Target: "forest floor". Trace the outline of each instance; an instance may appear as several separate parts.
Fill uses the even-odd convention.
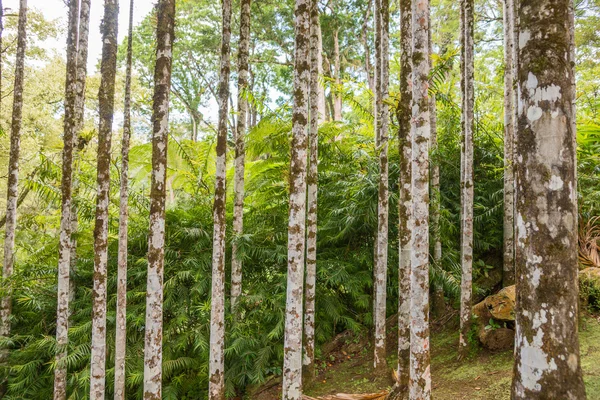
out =
[[[433,330],[432,339],[432,381],[433,397],[437,400],[501,400],[510,398],[510,390],[513,360],[513,351],[490,352],[480,348],[473,349],[469,357],[462,361],[457,361],[458,330],[454,323]],[[320,396],[338,393],[373,393],[390,388],[393,383],[390,370],[390,376],[372,376],[372,348],[364,337],[345,332],[323,347],[322,354],[317,364],[318,376],[314,383],[305,389],[305,393],[310,396]],[[580,339],[582,364],[588,399],[593,400],[600,400],[600,316],[585,315],[580,321]],[[248,396],[250,400],[272,400],[279,399],[281,390],[280,380],[272,380]],[[391,366],[396,366],[396,356],[390,352],[387,363]],[[387,343],[395,343],[395,339],[391,334]]]

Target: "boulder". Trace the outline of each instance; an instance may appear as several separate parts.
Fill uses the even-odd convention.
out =
[[[508,349],[513,346],[515,332],[512,328],[515,318],[514,312],[515,306],[515,285],[504,288],[496,294],[489,296],[473,307],[473,314],[477,317],[474,322],[476,328],[478,339],[485,348],[496,351]]]

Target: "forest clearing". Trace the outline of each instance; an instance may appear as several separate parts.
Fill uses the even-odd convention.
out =
[[[0,172],[0,231],[2,272],[0,280],[0,398],[8,400],[126,399],[293,400],[600,400],[600,0],[0,0]]]

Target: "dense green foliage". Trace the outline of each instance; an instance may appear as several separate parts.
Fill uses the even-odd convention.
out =
[[[164,399],[203,399],[207,388],[214,155],[214,128],[201,112],[209,113],[216,82],[219,10],[214,1],[178,1],[178,40],[175,54],[173,120],[169,152],[167,235],[164,301]],[[227,255],[236,240],[244,260],[243,294],[237,315],[227,315],[226,378],[228,394],[243,392],[248,385],[262,383],[268,376],[281,374],[285,301],[290,110],[292,2],[258,1],[253,4],[253,35],[257,37],[252,56],[256,86],[250,101],[260,120],[247,136],[245,232],[242,237],[228,237]],[[324,51],[331,55],[330,27],[339,24],[343,41],[343,88],[335,87],[325,78],[328,96],[335,92],[344,95],[344,122],[328,122],[320,128],[319,213],[316,331],[317,342],[324,343],[343,330],[367,331],[371,326],[373,244],[377,223],[378,158],[373,144],[372,98],[362,73],[361,17],[367,1],[352,0],[337,15],[325,9]],[[14,288],[13,335],[0,343],[10,349],[9,365],[1,371],[9,378],[7,399],[51,399],[55,349],[57,238],[60,208],[60,139],[64,64],[46,55],[41,66],[28,68],[22,188],[32,192],[19,210],[17,267],[10,285]],[[475,160],[475,282],[501,266],[503,194],[502,55],[498,2],[478,1]],[[148,201],[151,146],[148,139],[153,43],[153,17],[149,15],[135,31],[136,77],[134,96],[136,144],[131,150],[131,172],[127,347],[127,399],[142,397]],[[434,1],[433,18],[441,22],[434,27],[435,56],[430,88],[437,96],[439,150],[431,158],[441,166],[441,230],[444,256],[442,265],[430,269],[433,282],[443,285],[447,299],[456,300],[459,291],[460,117],[456,36],[458,14],[455,1]],[[74,287],[68,360],[71,399],[85,398],[88,392],[90,348],[96,141],[93,114],[89,111],[84,134],[88,143],[79,154],[76,199],[80,224],[77,234],[77,264],[71,276]],[[581,212],[588,217],[599,213],[600,195],[600,105],[597,18],[600,3],[592,0],[579,4],[580,79],[579,188]],[[118,213],[118,148],[113,148],[109,269],[107,387],[111,397],[113,381]],[[390,155],[390,239],[388,314],[395,313],[397,294],[397,208],[398,156],[395,118],[392,117]],[[97,75],[89,78],[88,108],[93,111],[96,103]],[[40,19],[38,30],[51,34],[56,25]],[[200,130],[197,141],[191,133],[194,117]],[[6,129],[9,115],[4,105],[1,125]],[[397,58],[392,57],[392,73],[398,74]],[[233,163],[229,161],[228,182],[233,180]],[[0,137],[2,149],[6,148],[7,138],[4,132]],[[232,218],[232,203],[228,201],[228,223]],[[478,292],[494,289],[482,284]],[[228,200],[234,185],[228,185]]]

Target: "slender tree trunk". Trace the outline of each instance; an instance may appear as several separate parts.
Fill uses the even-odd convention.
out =
[[[586,399],[579,355],[578,326],[578,284],[577,215],[575,118],[573,104],[575,97],[574,82],[571,4],[570,0],[521,0],[518,9],[519,23],[519,65],[518,69],[519,99],[518,137],[515,156],[516,192],[516,282],[517,286],[515,356],[512,391],[512,399]]]
[[[514,174],[513,170],[514,166],[514,160],[513,156],[514,148],[514,99],[513,84],[514,80],[513,71],[513,59],[514,47],[513,34],[514,12],[514,0],[504,0],[504,10],[503,14],[504,24],[504,136],[504,245],[503,268],[503,287],[514,285],[515,276],[514,253]]]
[[[440,187],[440,163],[438,157],[437,120],[437,110],[435,94],[430,94],[430,111],[431,129],[430,148],[431,158],[430,171],[432,203],[431,206],[431,225],[434,253],[433,261],[436,268],[442,269],[442,250],[440,224],[441,196]],[[433,314],[438,317],[444,314],[446,307],[443,286],[437,283],[434,288],[432,303],[433,309]],[[429,31],[428,38],[430,57],[430,68],[433,68],[432,60],[433,48],[431,38],[431,28]]]
[[[20,0],[17,47],[13,96],[13,106],[11,126],[10,149],[8,169],[6,223],[4,250],[4,262],[2,272],[2,280],[6,290],[5,296],[1,298],[0,313],[0,336],[9,337],[11,332],[10,319],[12,308],[12,285],[10,280],[13,273],[15,258],[15,235],[17,219],[18,184],[21,128],[23,101],[25,59],[27,24],[27,0]],[[0,364],[5,363],[8,356],[8,350],[3,348],[0,352]]]
[[[295,11],[295,55],[294,78],[294,100],[292,122],[292,135],[289,183],[290,187],[288,234],[288,264],[284,350],[283,379],[282,389],[284,400],[300,400],[302,395],[302,368],[303,299],[305,248],[307,183],[307,136],[310,69],[310,37],[310,0],[296,0]]]
[[[333,121],[342,121],[342,95],[337,92],[341,90],[341,59],[339,44],[339,27],[336,27],[333,32],[333,43],[334,47],[333,51],[334,65],[334,77],[336,90],[332,93],[333,99]]]
[[[323,49],[322,32],[320,22],[320,18],[316,22],[316,27],[318,40],[317,49],[317,62],[319,80],[323,75]],[[319,81],[318,107],[319,117],[319,124],[325,123],[327,119],[326,110],[326,103],[324,87]],[[317,5],[317,13],[319,13],[318,4]]]
[[[429,320],[429,214],[429,156],[430,124],[428,91],[429,69],[428,31],[429,27],[428,9],[429,0],[414,0],[412,10],[413,48],[412,55],[413,67],[412,146],[412,180],[413,220],[411,240],[412,244],[411,265],[411,365],[409,386],[411,399],[428,400],[431,396]]]
[[[59,243],[57,304],[56,337],[57,345],[55,375],[54,380],[54,400],[66,400],[67,370],[65,360],[67,354],[70,284],[71,232],[72,182],[73,153],[77,128],[77,120],[75,110],[75,106],[77,94],[77,52],[79,13],[79,1],[71,0],[69,4],[68,30],[67,37],[67,55],[65,95],[64,134],[64,144],[62,156],[61,205],[61,213]]]
[[[150,199],[150,217],[148,247],[148,275],[147,280],[144,367],[144,400],[160,400],[162,396],[162,373],[163,309],[163,285],[164,263],[166,182],[169,110],[169,98],[171,83],[172,57],[172,49],[174,37],[175,0],[160,0],[157,9],[157,37],[156,60],[154,75],[154,89],[153,104],[152,175]]]
[[[467,339],[471,324],[472,280],[473,248],[473,202],[474,198],[473,181],[473,149],[474,119],[474,81],[473,42],[474,22],[473,18],[474,8],[473,0],[462,0],[461,4],[463,17],[463,21],[461,33],[463,37],[464,49],[464,67],[462,72],[464,76],[463,98],[463,117],[464,123],[462,135],[463,149],[462,157],[461,206],[462,211],[461,226],[461,262],[462,268],[461,291],[460,328],[459,357],[463,357],[467,354],[469,347]]]
[[[99,117],[98,140],[96,219],[94,231],[94,285],[92,295],[92,302],[93,306],[92,319],[91,371],[90,376],[90,398],[101,400],[105,399],[106,362],[106,315],[108,247],[108,237],[110,181],[110,156],[114,102],[117,52],[118,46],[117,38],[118,22],[118,0],[105,0],[103,21],[101,26],[103,41],[101,68],[101,79],[98,97],[99,101]]]
[[[311,384],[315,377],[314,353],[315,349],[315,306],[316,284],[317,246],[318,163],[318,132],[320,116],[319,111],[319,96],[321,91],[319,81],[319,36],[319,13],[317,0],[310,0],[310,122],[310,126],[308,138],[309,142],[309,167],[307,177],[307,208],[306,271],[304,330],[304,346],[303,381],[305,385]]]
[[[379,160],[378,221],[378,227],[376,247],[377,255],[375,259],[375,306],[374,369],[378,371],[386,370],[387,365],[385,357],[386,353],[386,309],[388,244],[389,197],[388,134],[389,108],[387,103],[389,79],[389,0],[376,0],[379,9],[380,29],[375,33],[381,37],[379,41],[381,48],[376,51],[379,68],[380,90],[377,97],[377,121],[376,128],[378,132],[379,143],[377,149]]]
[[[372,74],[371,58],[369,42],[369,22],[373,5],[373,0],[369,0],[366,7],[364,15],[362,28],[361,35],[361,40],[363,45],[365,62],[364,60],[364,67],[367,81],[369,89],[374,93],[375,89],[374,84],[374,78]]]
[[[410,296],[411,262],[412,196],[411,190],[412,160],[411,110],[412,105],[412,19],[411,0],[401,0],[399,5],[400,11],[400,47],[401,51],[400,66],[400,103],[398,109],[399,133],[400,174],[399,179],[399,244],[400,250],[399,259],[398,282],[399,286],[398,317],[398,377],[404,393],[406,393],[409,381],[410,367]]]
[[[225,270],[226,198],[226,167],[227,129],[230,65],[231,16],[232,11],[231,0],[222,0],[222,32],[220,78],[219,83],[219,118],[216,151],[217,159],[215,183],[215,194],[213,212],[214,223],[212,265],[212,285],[211,308],[209,383],[209,399],[224,400],[225,396],[224,375],[225,310]]]
[[[115,400],[125,400],[125,378],[126,340],[126,303],[127,287],[128,227],[128,177],[129,151],[131,132],[131,87],[132,65],[132,38],[133,22],[134,0],[130,0],[129,24],[127,44],[125,87],[123,132],[121,153],[120,198],[119,231],[118,254],[117,295],[116,327],[115,342],[115,381],[114,388]]]
[[[3,21],[4,15],[4,9],[2,4],[2,0],[0,0],[0,114],[1,116],[2,106],[2,92],[3,62],[2,53],[3,43],[3,35],[4,25]]]
[[[242,291],[242,260],[238,253],[238,245],[236,239],[240,238],[243,233],[244,180],[245,165],[245,141],[248,106],[247,96],[249,67],[248,63],[250,34],[251,14],[250,8],[251,4],[251,0],[242,0],[241,4],[240,27],[240,40],[238,54],[238,120],[236,137],[235,158],[234,205],[233,227],[234,239],[232,246],[231,297],[231,307],[233,310]]]

